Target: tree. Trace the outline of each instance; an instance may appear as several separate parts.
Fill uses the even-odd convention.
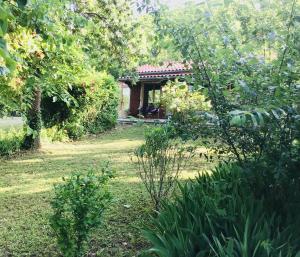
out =
[[[0,53],[1,63],[0,61],[1,67],[1,75],[3,75],[11,70],[13,70],[15,65],[14,61],[12,59],[9,54],[7,50],[7,46],[5,38],[8,28],[8,20],[13,17],[12,16],[7,7],[1,0],[0,2],[1,6],[0,7]],[[9,70],[7,72],[6,68],[7,69]]]
[[[5,4],[1,1],[0,0],[1,7],[0,5],[0,88],[1,92],[0,97],[0,116],[5,115],[6,112],[8,108],[7,104],[4,100],[2,96],[2,94],[10,95],[8,94],[12,93],[8,91],[2,92],[4,88],[2,87],[1,86],[3,80],[4,82],[4,76],[6,76],[15,69],[15,63],[9,54],[7,49],[7,45],[5,37],[6,34],[8,29],[8,23],[12,16],[9,10]]]
[[[26,148],[36,148],[40,146],[39,140],[42,123],[40,112],[40,104],[44,95],[62,99],[68,104],[76,103],[76,99],[69,94],[69,89],[74,84],[84,83],[81,78],[85,77],[88,72],[95,70],[114,70],[133,65],[136,42],[131,35],[134,30],[134,26],[130,7],[126,1],[97,1],[85,3],[85,1],[63,1],[55,0],[49,1],[35,0],[30,2],[24,1],[17,1],[17,6],[13,0],[5,2],[15,17],[10,27],[10,32],[7,36],[8,45],[12,56],[17,60],[18,64],[13,78],[7,78],[1,86],[13,92],[8,98],[12,102],[17,102],[25,115],[27,127],[27,137],[25,141]]]
[[[195,88],[207,95],[211,102],[214,117],[219,130],[214,134],[226,147],[226,151],[233,154],[240,163],[249,158],[261,158],[263,152],[289,146],[293,142],[294,134],[291,130],[291,122],[296,120],[295,108],[299,102],[299,53],[298,43],[300,25],[298,15],[300,6],[296,0],[286,1],[284,6],[276,1],[253,1],[249,2],[229,1],[207,1],[197,5],[190,5],[180,10],[160,14],[157,18],[159,31],[163,36],[168,35],[172,37],[186,62],[192,63],[195,76]],[[272,140],[276,138],[282,138],[275,144]]]
[[[138,28],[140,32],[141,36],[141,48],[142,52],[139,59],[139,64],[151,64],[158,65],[165,62],[176,61],[181,62],[182,58],[181,52],[177,49],[172,38],[168,35],[161,35],[157,34],[157,25],[154,17],[150,14],[146,13],[139,16],[139,24]]]

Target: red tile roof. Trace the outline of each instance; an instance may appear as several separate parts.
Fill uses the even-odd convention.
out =
[[[166,78],[171,78],[182,77],[190,75],[192,75],[191,66],[190,64],[186,64],[175,62],[165,62],[163,65],[159,66],[147,65],[143,65],[137,68],[137,73],[139,77],[140,80],[144,80]],[[131,77],[129,76],[124,76],[126,77],[122,77],[118,80],[123,81],[127,81],[131,79]]]
[[[140,73],[149,73],[156,72],[154,73],[160,72],[179,71],[186,71],[191,69],[190,65],[186,65],[182,63],[172,62],[165,62],[163,65],[159,66],[147,65],[143,65],[137,68],[137,72]]]

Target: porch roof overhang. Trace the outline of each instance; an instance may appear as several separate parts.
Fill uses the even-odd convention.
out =
[[[192,76],[193,74],[190,65],[187,66],[183,64],[179,63],[168,63],[170,64],[165,64],[162,66],[152,66],[148,65],[140,66],[137,70],[137,74],[138,82],[157,82],[178,78],[183,78],[187,76]],[[119,78],[120,83],[121,82],[132,82],[133,78],[133,76],[125,76]]]

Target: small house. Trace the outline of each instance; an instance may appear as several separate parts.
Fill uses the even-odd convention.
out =
[[[120,85],[122,93],[121,100],[120,112],[124,117],[126,109],[127,116],[131,116],[147,118],[157,118],[161,119],[165,118],[165,111],[160,105],[160,98],[163,92],[162,88],[164,87],[169,80],[173,81],[176,79],[184,79],[184,77],[193,75],[190,67],[181,63],[168,62],[160,66],[144,65],[137,68],[137,78],[135,79],[131,76],[126,76],[119,78]]]

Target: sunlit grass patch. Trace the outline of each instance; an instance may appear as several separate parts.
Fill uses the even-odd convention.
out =
[[[53,194],[53,184],[62,182],[61,178],[70,176],[73,171],[87,171],[92,168],[99,167],[103,161],[110,161],[113,168],[116,172],[116,178],[112,180],[109,187],[114,199],[105,215],[105,220],[101,228],[94,232],[91,250],[92,256],[112,257],[125,256],[129,257],[136,256],[141,249],[145,249],[147,244],[141,235],[139,227],[148,219],[151,212],[151,207],[149,199],[143,185],[137,175],[137,168],[131,159],[134,149],[143,143],[143,138],[145,127],[131,126],[124,126],[98,136],[89,137],[76,142],[60,143],[50,143],[44,142],[42,150],[38,152],[23,154],[11,159],[2,159],[0,167],[1,178],[0,183],[0,229],[1,233],[0,240],[0,256],[59,256],[59,254],[48,223],[48,218],[50,211],[50,201]],[[196,158],[192,165],[182,173],[181,179],[193,178],[201,170],[206,169],[207,163]]]
[[[18,117],[10,117],[6,118],[0,118],[0,129],[6,130],[13,129],[18,129],[22,128],[23,122],[22,118]]]

